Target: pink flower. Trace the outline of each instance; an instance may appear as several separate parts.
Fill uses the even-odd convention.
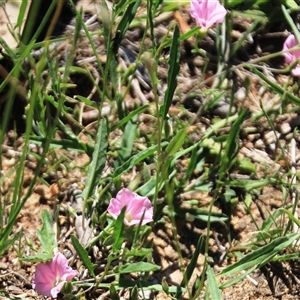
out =
[[[40,263],[36,266],[36,270],[32,282],[32,286],[38,293],[49,297],[56,298],[58,294],[61,290],[64,284],[78,274],[78,271],[74,270],[68,266],[68,262],[64,255],[58,252],[50,262]]]
[[[227,12],[223,5],[222,6],[218,0],[191,0],[191,15],[195,20],[197,25],[199,25],[202,29],[206,30],[216,23],[222,23]]]
[[[153,209],[152,205],[150,201],[147,197],[143,197],[123,187],[118,193],[115,198],[111,198],[109,206],[107,210],[115,220],[117,218],[123,208],[126,207],[124,223],[128,226],[137,225],[143,225],[152,221],[153,221]]]
[[[299,46],[299,43],[297,39],[294,35],[289,35],[285,41],[283,47],[283,51],[286,50],[288,50],[294,47]],[[285,60],[287,64],[291,64],[292,63],[298,59],[300,59],[300,50],[295,50],[295,51],[283,53]],[[300,75],[300,64],[299,64],[291,71],[292,75],[299,77]]]

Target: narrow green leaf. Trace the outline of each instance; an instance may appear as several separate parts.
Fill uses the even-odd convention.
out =
[[[220,164],[219,175],[219,179],[222,181],[229,169],[233,160],[237,155],[239,150],[239,134],[241,126],[245,118],[248,111],[247,110],[243,110],[239,115],[237,120],[234,123],[231,130],[227,140],[224,153],[222,156]]]
[[[124,240],[123,235],[124,226],[124,222],[126,207],[124,207],[118,217],[115,224],[114,229],[113,235],[114,239],[113,244],[113,251],[116,252],[120,251],[121,246]]]
[[[86,144],[81,142],[77,139],[72,140],[62,139],[60,140],[51,140],[50,144],[50,148],[63,149],[74,151],[74,150],[80,152],[91,153],[93,152],[93,148]],[[30,137],[30,142],[34,143],[38,145],[42,146],[46,138],[35,136],[32,137]]]
[[[102,20],[103,26],[103,31],[106,45],[110,44],[109,43],[109,38],[111,34],[111,30],[112,22],[110,12],[108,8],[107,3],[105,0],[102,0],[100,3],[100,15]]]
[[[215,212],[211,212],[207,210],[203,210],[198,208],[180,208],[177,210],[176,208],[176,213],[180,215],[185,215],[187,212],[194,216],[195,218],[204,222],[208,222],[209,219],[210,221],[211,222],[224,222],[228,220],[228,216],[224,214]]]
[[[102,171],[105,165],[106,159],[106,154],[108,142],[108,126],[107,121],[104,117],[100,123],[97,134],[96,138],[96,142],[94,150],[92,157],[91,162],[88,169],[88,174],[83,192],[82,191],[82,196],[85,201],[91,196],[94,189],[100,177]]]
[[[118,153],[118,159],[117,159],[115,167],[121,165],[129,159],[131,155],[134,141],[136,133],[137,123],[136,124],[137,119],[137,115],[135,115],[126,125],[124,130],[123,137],[121,144],[121,148],[119,152]]]
[[[73,235],[71,235],[71,239],[74,247],[77,253],[82,261],[89,271],[91,275],[95,278],[95,275],[94,270],[96,266],[97,265],[92,264],[87,252],[84,248],[80,243],[78,239]]]
[[[15,24],[19,27],[19,31],[21,29],[23,22],[25,18],[25,14],[27,9],[28,4],[28,0],[23,0],[22,2],[21,0],[21,5],[19,11],[17,22],[17,24]]]
[[[300,34],[298,29],[289,13],[283,4],[282,3],[281,7],[284,15],[287,21],[292,29],[292,30],[298,41],[299,43],[300,41]],[[296,6],[297,7],[298,7],[297,3]]]
[[[299,234],[295,233],[296,234],[291,234],[287,236],[280,237],[263,246],[241,258],[239,261],[225,268],[219,275],[224,275],[228,276],[237,272],[245,270],[254,266],[262,266],[262,262],[266,263],[271,260],[272,260],[275,254],[282,250],[289,245],[293,243],[293,241],[299,238]]]
[[[147,105],[142,105],[144,106],[139,107],[133,111],[131,112],[125,117],[121,120],[114,126],[112,126],[111,131],[113,131],[117,128],[119,128],[126,124],[127,122],[137,115],[138,115],[143,112],[149,108],[149,107],[148,103]]]
[[[42,224],[43,224],[41,229],[37,231],[37,235],[41,243],[41,248],[42,252],[49,255],[50,259],[53,257],[53,249],[58,246],[55,237],[55,235],[52,229],[52,217],[51,213],[47,210],[42,210],[41,215],[42,220]]]
[[[115,178],[121,175],[129,169],[145,159],[153,155],[156,150],[157,152],[157,145],[156,145],[149,147],[150,148],[144,150],[133,156],[126,162],[124,164],[117,168],[116,169],[112,176],[114,178]],[[167,142],[163,142],[162,144],[162,148],[163,147],[167,145]]]
[[[154,195],[155,194],[156,182],[157,179],[156,176],[152,176],[145,184],[139,187],[136,191],[137,192],[142,195],[145,196],[149,197]],[[162,186],[160,190],[159,188],[159,191],[164,187]]]
[[[198,258],[204,241],[204,237],[201,235],[198,240],[196,247],[196,248],[190,261],[187,267],[185,272],[184,272],[182,281],[180,287],[188,286],[188,282],[189,282],[194,271],[197,265]],[[175,298],[178,299],[181,297],[181,293],[180,291],[176,294]]]
[[[120,36],[118,41],[116,41],[119,45],[119,40],[120,42],[123,38],[125,34],[128,29],[130,24],[134,18],[139,7],[141,3],[141,0],[137,0],[130,4],[128,6],[125,13],[117,27],[117,33],[118,31],[120,32]]]
[[[111,284],[110,287],[110,298],[113,300],[120,300],[119,296],[115,287],[114,284]]]
[[[95,103],[89,99],[83,96],[79,95],[75,95],[74,98],[74,99],[78,99],[85,104],[91,106],[91,107],[95,107]]]
[[[274,261],[284,261],[299,260],[299,253],[297,252],[294,253],[281,255],[276,256],[273,260]]]
[[[207,222],[210,221],[212,223],[216,223],[228,221],[228,216],[224,215],[220,217],[211,215],[209,218],[209,215],[200,215],[196,214],[198,215],[193,215],[195,218],[203,222]]]
[[[53,257],[53,252],[52,255],[50,255],[47,253],[41,253],[36,255],[30,256],[24,256],[20,258],[21,261],[38,262],[45,262],[51,260]]]
[[[72,42],[74,49],[76,49],[77,43],[80,36],[81,25],[82,21],[82,14],[83,16],[82,10],[82,6],[79,11],[80,13],[81,14],[76,14],[75,23],[74,33]],[[66,62],[65,66],[67,70],[73,64]],[[72,61],[74,59],[70,57]]]
[[[32,32],[37,19],[35,16],[39,13],[41,4],[42,4],[42,1],[31,1],[31,4],[27,15],[26,22],[24,28],[22,32],[21,40],[22,44],[21,45],[24,49],[23,45],[27,45],[39,36],[39,35],[45,27],[49,19],[51,14],[55,9],[58,0],[53,0],[42,20],[36,32]]]
[[[1,46],[9,56],[11,58],[16,61],[17,57],[15,53],[12,48],[8,45],[4,39],[0,36],[0,44]],[[5,80],[1,79],[3,80],[0,86],[0,90],[2,91],[3,90],[3,86],[7,83],[8,79]]]
[[[139,248],[137,249],[133,249],[127,252],[126,251],[126,256],[146,256],[152,253],[153,250],[150,248]]]
[[[13,235],[13,237],[11,238],[5,239],[7,238],[2,238],[2,233],[0,236],[0,256],[12,246],[14,245],[17,240],[21,238],[22,234],[21,230],[19,233]],[[9,234],[11,231],[8,233]]]
[[[300,105],[300,98],[289,92],[285,89],[283,88],[275,82],[274,82],[266,76],[261,72],[257,70],[257,69],[250,66],[250,70],[257,75],[269,85],[273,91],[273,92],[278,94],[287,98],[291,101],[295,103],[296,105]],[[299,34],[300,36],[300,33]]]
[[[297,10],[299,7],[296,1],[292,0],[284,0],[284,4],[292,10]]]
[[[182,283],[181,281],[181,286],[187,286],[187,284],[191,278],[197,264],[197,261],[204,241],[204,237],[201,235],[198,240],[195,251],[194,252],[191,260],[189,264],[186,269],[185,274],[184,272]]]
[[[242,37],[236,42],[232,50],[231,51],[231,56],[233,57],[238,50],[241,49],[242,45],[244,45],[247,38],[252,32],[255,32],[257,26],[261,25],[261,21],[258,17],[257,19],[253,19],[254,21],[248,28],[244,33]]]
[[[195,36],[198,32],[199,34],[199,27],[195,27],[185,33],[180,35],[180,41],[183,41],[189,39],[189,38]]]
[[[34,17],[37,15],[41,5],[42,5],[42,1],[32,1],[30,4],[30,8],[29,8],[26,21],[24,27],[21,37],[21,42],[25,45],[27,45],[31,39],[34,33],[32,32],[35,24],[37,20],[38,19]],[[18,23],[22,21],[20,20],[19,20]]]
[[[186,129],[182,129],[174,136],[164,152],[165,158],[166,160],[168,157],[170,158],[182,147],[184,140],[187,134],[187,133]]]
[[[230,181],[230,186],[233,187],[239,187],[243,188],[247,191],[251,191],[251,190],[263,187],[270,183],[270,179],[268,177],[267,179],[255,180],[234,180]]]
[[[131,273],[140,272],[147,272],[156,271],[160,269],[160,266],[158,266],[154,264],[146,262],[139,262],[135,263],[132,263],[127,265],[121,266],[118,269],[118,273],[121,274]]]
[[[300,238],[300,234],[298,233],[292,233],[285,236],[287,239],[287,240],[282,242],[274,247],[274,252],[280,253],[282,251],[293,244],[295,240],[299,239]]]
[[[297,226],[300,227],[300,223],[299,219],[296,218],[293,213],[292,213],[286,209],[284,208],[279,208],[279,210],[287,214],[290,219],[295,223],[296,223]]]
[[[114,237],[111,235],[109,236],[108,236],[103,240],[102,244],[104,247],[112,245],[114,241]]]
[[[207,267],[207,271],[206,271],[208,283],[209,292],[211,299],[217,300],[221,300],[222,298],[222,296],[221,291],[218,286],[215,275],[212,269],[208,264]]]
[[[139,295],[137,286],[134,286],[132,290],[130,292],[130,299],[133,300],[137,300],[140,298],[138,297]]]
[[[263,221],[262,225],[260,229],[263,231],[269,231],[271,228],[271,226],[278,226],[282,227],[280,225],[276,223],[276,221],[280,215],[281,216],[285,211],[286,213],[286,210],[282,208],[280,208],[270,215],[269,215],[267,219]],[[281,229],[282,231],[282,228],[278,228]],[[300,221],[299,224],[300,226]]]
[[[199,163],[198,152],[196,148],[194,150],[193,148],[191,155],[188,166],[185,172],[184,176],[181,181],[183,184],[184,185],[192,175],[196,168]]]
[[[128,4],[128,0],[121,0],[117,2],[114,7],[114,11],[115,11],[118,16],[121,12],[122,11],[126,8],[129,3]]]
[[[233,285],[242,281],[246,276],[250,274],[256,269],[256,265],[246,271],[242,271],[239,275],[235,275],[233,279],[229,280],[221,285],[220,286],[221,289],[224,289]]]
[[[164,104],[161,106],[160,111],[162,118],[165,118],[168,112],[173,100],[173,96],[176,88],[177,86],[177,76],[179,72],[180,67],[179,63],[180,57],[180,34],[179,29],[177,24],[174,29],[173,37],[172,42],[170,53],[170,57],[168,62],[169,68],[167,79],[167,88],[164,99]]]

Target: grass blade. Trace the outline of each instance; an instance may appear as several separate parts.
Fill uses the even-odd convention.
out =
[[[276,254],[287,246],[293,243],[293,241],[300,237],[298,233],[294,233],[280,238],[278,238],[250,253],[243,257],[237,262],[225,268],[219,275],[226,275],[228,276],[234,274],[234,273],[243,271],[254,266],[262,266],[262,261],[265,265],[268,261],[271,261]]]
[[[185,273],[183,274],[183,278],[180,286],[182,287],[187,286],[190,279],[196,267],[198,258],[202,247],[203,246],[204,238],[203,236],[200,236],[198,240],[196,248],[191,260],[189,264],[186,269]],[[177,293],[175,297],[177,300],[181,295],[181,293]]]
[[[275,83],[261,72],[254,68],[250,67],[251,71],[257,75],[269,85],[273,91],[275,93],[287,98],[297,105],[300,105],[300,99],[296,96],[290,93],[285,89],[276,83]]]
[[[122,236],[124,228],[124,222],[126,207],[124,207],[118,217],[115,224],[114,229],[113,236],[114,240],[113,245],[113,250],[114,252],[118,252],[124,240],[124,239]]]
[[[133,156],[126,162],[122,165],[116,169],[112,176],[114,178],[115,178],[121,175],[128,170],[137,164],[142,161],[146,158],[152,156],[157,150],[157,145],[156,145],[149,147],[149,148],[139,152],[139,153]],[[166,142],[161,144],[164,146],[168,143]]]
[[[167,80],[167,88],[164,99],[164,103],[161,107],[160,109],[160,113],[163,119],[165,118],[168,112],[172,102],[174,93],[177,86],[177,76],[179,72],[180,67],[179,63],[180,55],[180,34],[178,26],[176,25],[174,29],[173,39],[172,42],[170,56],[168,63],[169,66],[169,70]]]
[[[112,126],[111,131],[113,131],[117,128],[119,128],[123,126],[128,122],[134,117],[137,115],[138,115],[143,112],[149,108],[149,105],[144,105],[140,107],[131,112],[121,120],[114,126]]]
[[[293,31],[293,32],[296,37],[299,43],[300,41],[300,34],[298,29],[289,13],[285,6],[282,3],[281,7],[284,15],[287,21],[291,27]]]
[[[208,283],[209,293],[211,297],[211,299],[217,300],[222,299],[222,295],[217,283],[216,278],[212,269],[208,264],[207,269],[207,271],[206,271]]]
[[[87,252],[80,243],[78,239],[73,235],[71,235],[71,239],[74,247],[75,248],[77,253],[82,261],[89,271],[91,275],[95,278],[95,275],[94,270],[96,266],[97,265],[92,264],[91,260],[90,260]]]
[[[129,159],[131,155],[133,147],[133,143],[135,138],[137,126],[136,120],[137,122],[137,115],[135,115],[127,124],[126,126],[123,134],[123,138],[121,144],[121,148],[119,152],[118,153],[118,158],[116,162],[115,167],[121,165]]]
[[[117,42],[117,45],[119,45],[119,42],[124,38],[125,34],[128,29],[130,24],[134,18],[139,7],[141,3],[141,0],[136,0],[138,1],[135,1],[129,5],[128,6],[126,12],[125,12],[123,17],[117,27],[117,33],[119,30],[120,34]]]
[[[82,196],[85,201],[91,196],[97,181],[98,180],[105,165],[106,159],[106,153],[108,142],[108,126],[107,121],[104,117],[100,123],[97,134],[95,147],[88,170],[86,182],[84,189],[82,193]]]
[[[133,263],[119,267],[118,272],[120,274],[132,273],[137,272],[152,272],[156,271],[160,269],[160,267],[154,264],[146,262],[136,262],[138,263]]]
[[[227,140],[225,148],[224,155],[222,156],[220,168],[219,173],[219,179],[222,180],[225,176],[230,167],[233,160],[236,156],[238,154],[239,148],[239,134],[241,126],[246,116],[247,112],[247,110],[243,110],[240,114],[238,118],[233,125]]]
[[[178,151],[182,146],[187,133],[186,129],[182,129],[173,137],[170,143],[167,147],[164,154],[166,158],[168,157],[172,157],[174,154],[178,152]]]

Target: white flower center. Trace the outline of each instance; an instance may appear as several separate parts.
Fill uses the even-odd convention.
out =
[[[57,276],[54,282],[54,285],[52,286],[56,286],[62,281],[61,277]]]
[[[133,220],[133,219],[131,214],[129,213],[125,213],[125,217],[129,223],[130,222]]]

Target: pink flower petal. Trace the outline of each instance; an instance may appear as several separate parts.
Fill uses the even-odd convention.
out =
[[[52,298],[57,298],[57,296],[60,292],[66,282],[67,281],[63,281],[61,282],[52,288],[50,292]]]
[[[107,209],[107,210],[114,219],[117,219],[118,215],[121,213],[122,207],[122,206],[119,200],[115,198],[112,198],[110,201],[110,203]]]
[[[198,25],[203,29],[207,29],[217,23],[222,23],[224,19],[227,12],[223,5],[220,4],[218,0],[208,1],[210,0],[191,0],[191,15],[195,20],[197,25]]]
[[[62,253],[58,253],[49,263],[49,265],[52,271],[55,276],[56,277],[61,275],[64,274],[64,269],[68,266],[68,262],[64,255]]]
[[[59,253],[54,257],[53,262],[54,266],[52,265],[55,271],[56,277],[58,276],[60,278],[64,281],[68,281],[70,280],[78,274],[78,271],[74,270],[69,266],[68,267],[68,262],[64,255],[60,253]]]
[[[120,213],[123,207],[126,207],[124,223],[128,226],[139,225],[142,219],[142,225],[147,223],[153,221],[153,210],[152,205],[150,201],[147,197],[143,197],[127,189],[123,188],[118,193],[115,198],[111,198],[109,206],[107,210],[111,215],[112,217],[116,219]]]
[[[52,288],[52,284],[46,283],[48,284],[44,283],[46,284],[38,284],[34,287],[33,287],[38,293],[48,297],[52,297],[51,291],[53,287]]]
[[[287,64],[290,64],[294,62],[299,59],[300,59],[300,50],[296,50],[294,51],[283,53],[285,60]],[[283,47],[283,51],[289,50],[290,49],[299,45],[299,43],[297,39],[294,35],[289,35],[285,41]],[[293,76],[300,77],[300,65],[297,65],[291,72]]]
[[[41,263],[37,266],[34,278],[34,284],[41,284],[50,282],[55,281],[56,278],[49,265],[49,263]]]
[[[297,65],[291,72],[293,76],[298,77],[300,77],[300,65]]]
[[[44,263],[40,263],[36,266],[36,270],[32,282],[32,286],[38,293],[49,297],[56,298],[58,294],[61,290],[64,284],[78,274],[78,271],[74,270],[68,266],[68,262],[64,255],[58,252],[51,261]]]
[[[148,198],[144,198],[146,199],[139,199],[137,200],[128,207],[127,208],[126,213],[127,213],[131,216],[132,220],[130,223],[133,225],[138,225],[143,217],[142,225],[144,225],[144,224],[152,221],[153,211],[152,205]]]

